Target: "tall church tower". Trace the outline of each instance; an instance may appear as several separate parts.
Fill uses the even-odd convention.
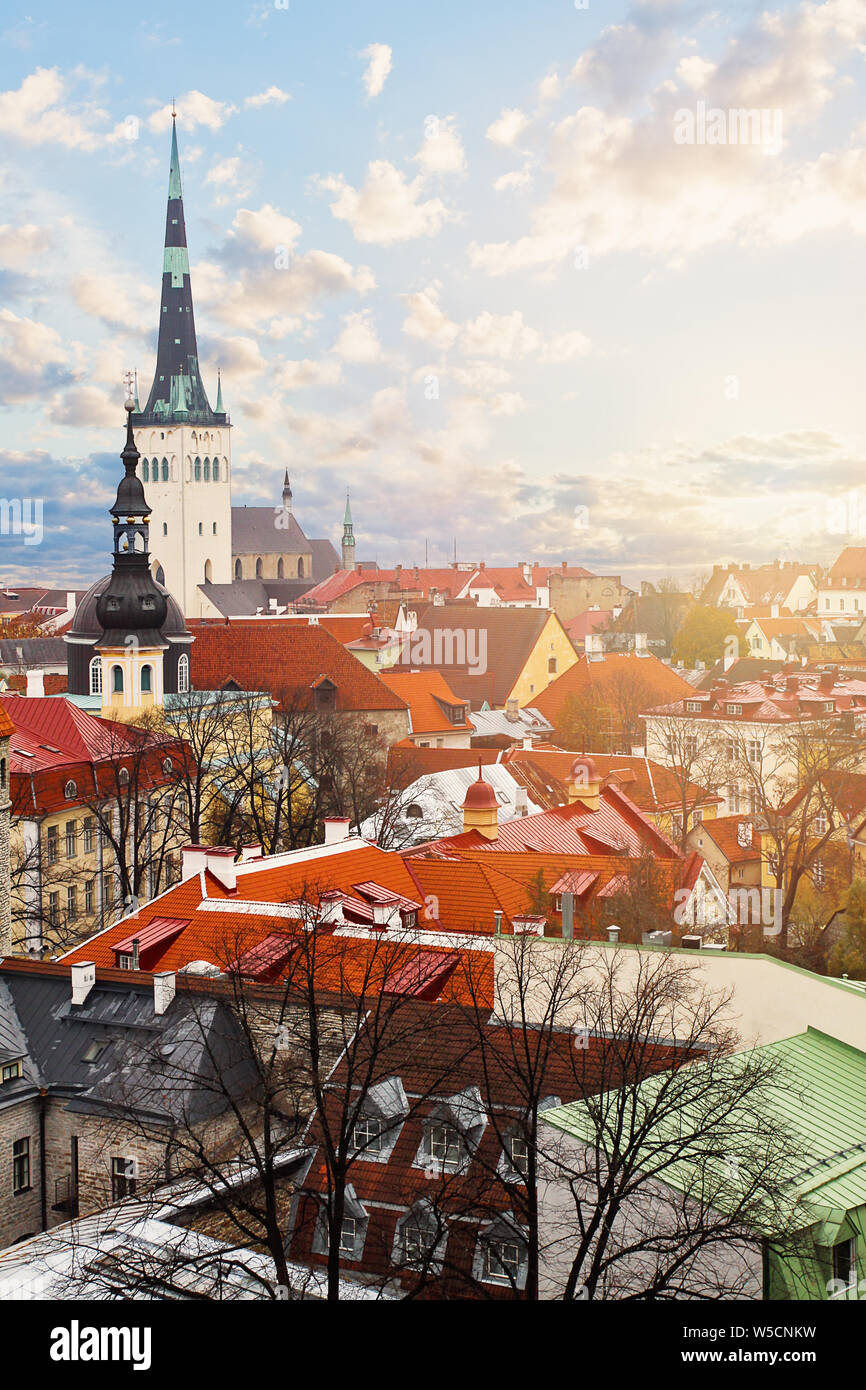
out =
[[[349,493],[347,497],[344,519],[344,528],[342,542],[342,568],[346,571],[355,571],[355,543],[350,506]]]
[[[209,405],[199,368],[175,121],[173,116],[171,153],[156,372],[147,402],[131,416],[140,457],[139,473],[152,507],[150,534],[152,575],[177,599],[185,616],[201,616],[203,599],[197,587],[205,581],[231,583],[231,467],[230,420],[223,407],[220,382],[215,410]]]

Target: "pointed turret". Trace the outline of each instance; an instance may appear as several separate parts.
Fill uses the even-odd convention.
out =
[[[225,411],[224,410],[221,385],[221,373],[218,368],[218,386],[216,406],[216,415],[224,415]]]
[[[164,251],[161,303],[156,371],[150,393],[143,411],[136,412],[135,424],[187,423],[200,424],[227,423],[218,397],[217,411],[212,410],[200,374],[186,236],[176,126],[173,113],[170,168]]]
[[[293,497],[289,479],[288,471],[285,470],[284,482],[282,492],[283,508],[285,512],[291,512],[292,508],[292,499]]]
[[[352,572],[355,568],[355,543],[349,496],[347,491],[346,507],[344,517],[344,526],[342,542],[342,568]]]

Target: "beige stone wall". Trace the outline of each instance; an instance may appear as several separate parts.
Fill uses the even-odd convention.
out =
[[[552,572],[549,579],[550,607],[563,622],[581,614],[596,606],[603,610],[607,610],[624,605],[632,593],[622,584],[619,576],[593,576],[589,578],[577,578]]]
[[[32,1099],[0,1109],[0,1247],[8,1245],[28,1235],[37,1233],[41,1229],[40,1200],[39,1101]],[[31,1174],[29,1191],[13,1194],[13,1142],[29,1136]]]

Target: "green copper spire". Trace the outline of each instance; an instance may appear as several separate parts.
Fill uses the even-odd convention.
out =
[[[221,387],[221,374],[218,368],[218,390],[215,409],[217,414],[224,414],[224,408]]]
[[[168,195],[169,200],[182,199],[182,191],[175,116],[173,112],[172,117],[172,138],[170,164],[170,171]]]
[[[136,409],[136,425],[181,423],[198,424],[228,423],[221,409],[212,410],[202,381],[198,355],[184,215],[176,123],[173,111],[169,184],[164,243],[162,287],[156,367],[152,386],[143,410]]]
[[[352,528],[352,518],[350,508],[350,503],[349,494],[347,491],[347,496],[344,520],[344,527]]]

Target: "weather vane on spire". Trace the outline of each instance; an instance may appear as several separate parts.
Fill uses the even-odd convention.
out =
[[[135,396],[135,373],[128,369],[122,377],[125,389],[125,402],[134,404]]]

